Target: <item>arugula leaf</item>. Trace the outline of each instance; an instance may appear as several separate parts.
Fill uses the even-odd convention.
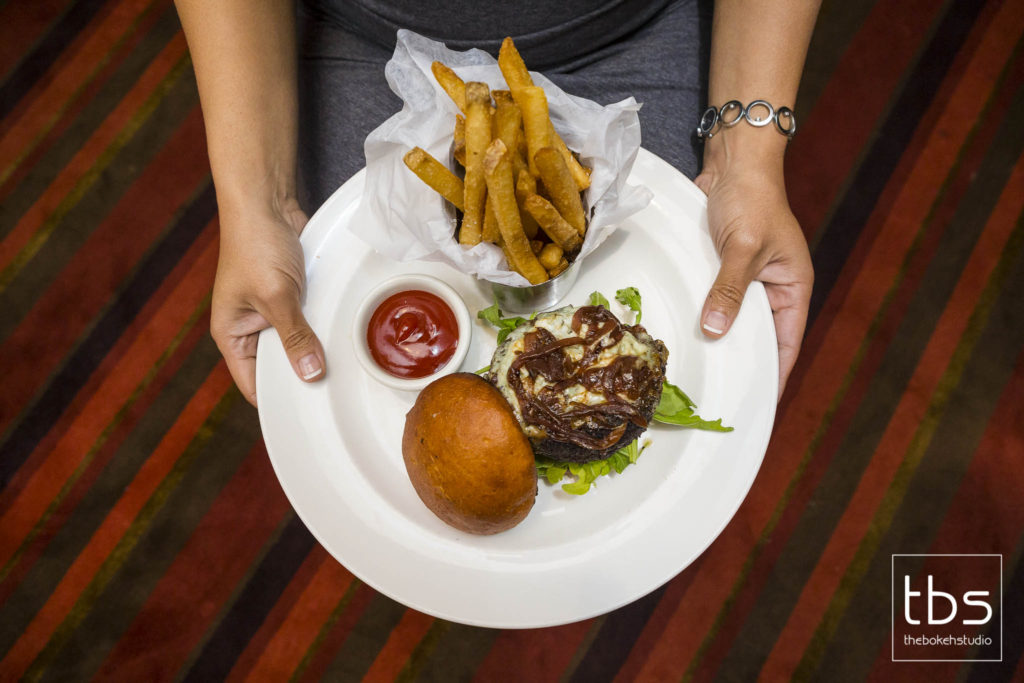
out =
[[[550,484],[556,484],[568,474],[575,477],[575,481],[563,484],[561,489],[573,495],[582,495],[588,492],[593,484],[599,477],[609,475],[613,470],[620,475],[631,464],[635,463],[650,441],[646,440],[641,447],[637,445],[639,441],[635,440],[628,445],[620,449],[607,458],[583,464],[555,462],[544,458],[536,458],[536,464],[539,477],[544,479]]]
[[[496,301],[490,307],[480,310],[477,315],[480,319],[484,320],[498,329],[497,342],[499,345],[504,342],[508,335],[519,326],[529,322],[526,318],[518,317],[503,318],[502,313]]]
[[[663,389],[660,401],[655,414],[672,415],[688,410],[696,409],[696,405],[689,396],[678,387],[663,379]]]
[[[484,375],[489,372],[490,368],[490,364],[475,371],[474,370],[474,374],[480,375]]]
[[[610,309],[610,304],[603,294],[597,291],[595,291],[590,294],[589,300],[589,304],[593,306],[599,305],[605,307],[606,309]]]
[[[628,287],[617,291],[615,297],[617,301],[636,312],[635,325],[640,323],[642,314],[641,307],[641,296],[637,288],[633,287]]]
[[[536,457],[535,462],[538,472],[538,477],[546,479],[548,483],[553,485],[562,479],[568,470],[567,466],[548,460]]]
[[[721,418],[711,421],[705,420],[695,413],[696,405],[683,391],[676,386],[664,379],[661,399],[652,419],[659,422],[712,431],[725,432],[733,431],[733,427],[722,426]]]
[[[580,476],[577,481],[561,485],[564,491],[573,495],[583,495],[589,491],[595,477],[596,476],[588,474],[587,476]]]

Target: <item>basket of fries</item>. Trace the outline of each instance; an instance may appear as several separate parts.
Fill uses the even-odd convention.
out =
[[[403,29],[386,73],[391,89],[403,99],[403,109],[371,133],[366,140],[367,177],[360,211],[366,214],[356,225],[374,222],[381,228],[358,233],[379,252],[398,260],[440,260],[487,283],[505,311],[531,311],[551,307],[568,293],[585,257],[600,245],[625,217],[645,207],[651,192],[625,182],[640,145],[638,104],[631,98],[607,107],[566,94],[542,75],[528,71],[512,40],[506,38],[496,61],[481,50],[457,52]]]

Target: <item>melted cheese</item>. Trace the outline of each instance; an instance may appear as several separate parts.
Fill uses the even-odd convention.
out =
[[[508,400],[525,432],[530,438],[544,438],[547,432],[538,426],[524,423],[518,398],[507,380],[509,370],[516,357],[523,352],[525,335],[536,328],[548,330],[557,340],[586,335],[587,326],[583,326],[579,335],[572,330],[571,323],[577,307],[569,306],[551,312],[540,314],[529,324],[521,326],[512,332],[497,350],[492,360],[490,374],[491,380]],[[640,358],[651,368],[659,368],[664,361],[648,334],[640,338],[625,330],[621,339],[613,345],[608,345],[609,337],[603,337],[599,344],[605,345],[590,367],[604,367],[619,356],[634,356]],[[603,394],[589,391],[582,384],[573,384],[563,391],[564,406],[568,408],[574,405],[600,405],[607,401]],[[580,361],[584,352],[583,344],[563,348],[563,352],[575,361]],[[534,386],[535,391],[542,389],[548,382],[542,377],[537,377]],[[530,386],[528,371],[521,367],[520,373],[526,387]]]

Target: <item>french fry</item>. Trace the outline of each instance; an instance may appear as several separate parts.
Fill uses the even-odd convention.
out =
[[[511,163],[507,149],[499,138],[490,143],[483,161],[484,174],[499,228],[511,266],[528,280],[532,284],[540,284],[548,279],[547,271],[542,267],[534,254],[523,230],[514,191]]]
[[[561,154],[553,147],[546,147],[535,152],[532,159],[536,165],[551,202],[567,222],[573,226],[581,238],[585,233],[585,217],[578,188]]]
[[[552,204],[542,197],[535,194],[527,197],[524,204],[526,209],[550,238],[566,252],[572,252],[579,248],[582,243],[581,237],[574,228],[566,221]]]
[[[518,139],[521,133],[522,121],[522,115],[518,106],[510,99],[498,98],[496,102],[496,108],[494,118],[494,124],[493,137],[502,140],[508,150],[513,151],[518,151]]]
[[[514,98],[513,98],[510,90],[502,90],[492,90],[491,95],[496,105],[498,105],[502,102],[510,103],[514,103]]]
[[[568,261],[564,258],[562,258],[555,268],[549,270],[549,274],[552,279],[557,276],[566,270],[569,266]]]
[[[533,86],[533,81],[521,56],[510,37],[505,37],[499,52],[498,61],[499,67],[514,97],[518,98],[518,91],[524,88]],[[564,142],[552,127],[550,133],[551,140],[562,154],[573,175],[578,187],[581,191],[590,186],[590,176],[588,171],[572,156]],[[536,150],[531,150],[527,154],[528,161]]]
[[[524,204],[527,197],[531,194],[536,194],[537,190],[537,185],[535,179],[524,166],[516,175],[516,197],[520,212],[524,231],[529,239],[534,239],[539,231],[539,225],[529,212],[525,208]]]
[[[453,136],[453,155],[456,161],[465,168],[465,117],[460,114],[456,114]]]
[[[546,243],[538,256],[539,263],[549,272],[558,266],[559,262],[563,259],[563,249],[558,245],[554,243]]]
[[[438,61],[434,61],[431,66],[432,72],[438,82],[455,103],[459,110],[463,112],[467,112],[466,85],[460,77],[456,75],[454,71],[446,65]]]
[[[542,250],[545,243],[542,240],[537,239],[533,240],[529,240],[531,250],[535,256],[539,256]]]
[[[532,78],[529,73],[521,56],[510,37],[506,37],[503,41],[499,51],[498,60],[499,67],[514,97],[518,99],[516,91],[522,88],[533,86]]]
[[[528,171],[521,171],[517,176],[517,192],[521,188],[524,193],[523,199],[530,194],[538,194],[537,190],[538,186],[537,180],[534,176],[530,175]]]
[[[488,195],[485,201],[484,217],[482,228],[482,241],[493,243],[497,244],[501,237],[494,212],[491,197]]]
[[[407,153],[403,158],[406,165],[424,182],[460,210],[463,210],[464,194],[463,182],[446,167],[428,153],[416,146]]]
[[[501,93],[505,94],[495,98],[496,106],[493,122],[493,137],[502,140],[510,152],[513,165],[513,178],[517,177],[520,170],[526,168],[526,163],[519,151],[520,140],[523,136],[522,127],[522,112],[511,98],[507,91],[493,91],[492,96]]]
[[[550,134],[553,142],[566,163],[579,191],[586,190],[590,185],[590,170],[580,164],[576,158],[570,151],[553,127]]]
[[[527,163],[531,174],[536,177],[540,174],[535,163],[534,156],[540,149],[551,146],[551,133],[553,129],[550,124],[547,101],[543,90],[535,86],[529,86],[513,92],[522,113],[524,132],[527,145]]]
[[[465,167],[463,221],[460,233],[460,245],[473,246],[481,242],[485,199],[487,188],[482,164],[484,155],[491,140],[490,101],[489,87],[483,83],[471,82],[466,84],[467,111],[465,128],[466,144],[466,160]]]
[[[507,266],[510,271],[515,269],[513,265],[514,262],[514,258],[512,254],[509,250],[503,239],[497,244],[501,248],[506,260]]]

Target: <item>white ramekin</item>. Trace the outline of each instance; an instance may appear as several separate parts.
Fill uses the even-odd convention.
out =
[[[419,274],[408,274],[393,277],[380,283],[369,292],[357,309],[352,326],[353,343],[356,355],[365,371],[377,381],[387,386],[401,390],[418,391],[437,378],[457,371],[465,358],[470,345],[472,330],[471,318],[467,307],[462,298],[448,285],[435,277]],[[378,365],[371,355],[367,342],[367,329],[369,321],[377,307],[389,297],[400,292],[413,290],[427,291],[441,298],[453,310],[458,328],[458,340],[454,354],[445,365],[432,374],[421,378],[403,378],[390,374]]]

